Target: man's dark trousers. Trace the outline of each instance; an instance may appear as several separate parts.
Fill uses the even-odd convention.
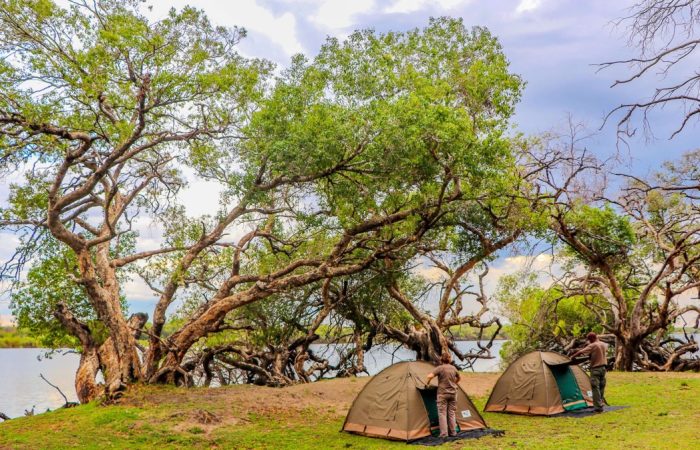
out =
[[[606,383],[606,366],[599,366],[597,367],[591,368],[591,380],[593,399],[594,406],[596,411],[602,411],[604,404],[604,394]]]

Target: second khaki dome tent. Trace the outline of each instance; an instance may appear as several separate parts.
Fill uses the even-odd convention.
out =
[[[557,353],[536,351],[524,355],[510,365],[497,382],[488,400],[484,410],[488,412],[505,412],[538,415],[551,415],[587,407],[593,405],[590,379],[584,371],[577,365],[572,365],[570,359]]]

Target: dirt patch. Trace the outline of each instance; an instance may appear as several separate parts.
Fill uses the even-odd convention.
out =
[[[465,392],[471,397],[483,397],[489,395],[493,387],[502,373],[461,373],[461,378],[460,385]]]
[[[207,434],[219,427],[247,423],[260,416],[291,425],[301,417],[324,417],[337,419],[345,416],[355,398],[371,377],[324,380],[309,384],[302,384],[281,388],[275,388],[245,385],[230,386],[219,388],[156,388],[144,386],[133,389],[120,401],[122,405],[155,410],[163,406],[170,410],[179,411],[160,418],[165,422],[171,422],[173,430]],[[470,397],[482,397],[489,393],[500,374],[484,374],[464,373],[460,384]]]
[[[372,377],[360,377],[325,380],[308,384],[300,384],[282,388],[277,388],[246,385],[229,386],[220,388],[160,389],[152,389],[145,387],[132,391],[121,403],[139,407],[167,403],[185,407],[192,406],[215,414],[223,408],[243,413],[256,413],[268,410],[285,409],[305,410],[310,408],[331,411],[344,416],[357,395]],[[496,373],[463,373],[460,385],[470,397],[482,397],[488,394],[500,375]]]

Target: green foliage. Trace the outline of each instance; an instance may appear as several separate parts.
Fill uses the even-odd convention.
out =
[[[454,189],[457,178],[465,201],[445,206],[445,226],[423,237],[450,246],[455,221],[476,223],[489,234],[489,221],[482,209],[469,207],[476,195],[496,212],[511,211],[512,217],[494,236],[509,227],[526,228],[534,213],[524,204],[508,205],[499,198],[516,191],[518,183],[513,154],[522,143],[504,136],[522,87],[521,79],[511,73],[498,41],[484,28],[467,29],[459,19],[433,19],[426,28],[402,33],[380,34],[370,30],[356,32],[344,43],[330,38],[312,61],[298,55],[279,77],[242,132],[249,138],[236,145],[237,151],[221,158],[198,148],[194,160],[230,167],[236,159],[243,162],[242,177],[233,176],[227,168],[228,191],[224,199],[233,202],[242,197],[253,203],[269,207],[282,204],[292,209],[283,216],[263,218],[251,214],[245,218],[267,225],[275,240],[257,239],[248,246],[241,264],[241,274],[268,275],[300,259],[323,258],[332,251],[343,231],[368,219],[401,211],[418,210],[437,201],[444,189]],[[262,346],[286,342],[300,334],[319,302],[305,290],[274,296],[231,315],[227,320],[255,324],[245,337]],[[354,292],[351,300],[337,305],[338,316],[366,330],[369,318],[401,328],[412,321],[408,314],[382,291],[382,280],[359,274],[349,284],[368,284]],[[201,220],[183,220],[175,209],[168,213],[167,244],[177,246],[193,242],[214,225],[209,216]],[[384,227],[352,252],[357,259],[386,242],[413,233],[423,218],[417,213],[400,223]],[[206,254],[189,270],[219,281],[230,272],[234,251],[227,249]],[[178,317],[187,318],[211,293],[193,286]],[[300,181],[281,191],[261,191],[255,187],[279,179]],[[166,257],[153,260],[148,270],[153,279],[172,265]],[[403,290],[415,299],[424,286],[410,277],[401,280]],[[242,338],[241,332],[208,338],[208,344]],[[401,257],[410,260],[416,249],[407,248]],[[462,255],[474,250],[464,245]],[[336,330],[352,325],[343,322]]]
[[[469,204],[478,198],[494,212],[517,211],[507,226],[522,227],[531,219],[525,203],[512,206],[499,200],[516,191],[515,150],[520,143],[506,135],[524,84],[512,73],[498,40],[485,28],[468,29],[460,19],[433,18],[424,29],[384,33],[367,30],[355,32],[344,42],[329,38],[313,60],[299,56],[273,81],[271,63],[241,58],[233,49],[245,30],[216,27],[196,8],[173,9],[162,21],[150,22],[140,11],[141,2],[108,0],[62,7],[52,1],[4,0],[0,14],[0,53],[14,55],[0,65],[0,111],[23,118],[2,128],[0,170],[41,162],[21,184],[13,187],[9,207],[1,212],[4,218],[44,224],[51,179],[61,178],[65,158],[72,164],[57,195],[69,193],[95,173],[108,172],[112,189],[96,183],[87,186],[99,200],[111,189],[139,194],[115,229],[131,226],[132,213],[148,214],[165,226],[165,245],[186,249],[220,224],[229,227],[209,239],[208,246],[239,225],[264,228],[267,235],[246,246],[239,273],[264,277],[303,258],[318,260],[295,269],[295,275],[326,260],[348,230],[371,219],[404,213],[409,217],[351,235],[353,241],[332,264],[348,264],[373,254],[382,258],[386,246],[444,221],[441,230],[426,238],[455,242],[462,254],[478,252],[477,247],[452,229],[459,220],[488,228],[488,217]],[[12,300],[21,327],[31,327],[53,346],[63,333],[50,314],[57,301],[66,301],[76,316],[90,323],[95,335],[103,333],[79,284],[74,255],[62,247],[40,250],[50,235],[42,234],[39,240],[30,235],[23,250],[32,267]],[[185,309],[189,314],[210,297],[229,273],[235,250],[210,247],[184,270],[178,263],[182,250],[153,258],[140,271],[159,287],[173,280],[189,299]],[[289,340],[300,333],[319,301],[311,286],[247,306],[228,319],[255,324],[247,339],[260,346]],[[183,185],[185,169],[225,187],[221,211],[190,219],[172,198]],[[396,303],[363,287],[338,315],[357,324],[369,317],[401,326],[411,321]],[[94,225],[108,199],[70,218],[74,210],[59,211],[69,228],[81,230],[89,238],[107,224]],[[256,213],[245,214],[236,224],[219,222],[237,201]],[[122,155],[113,167],[97,168],[113,162],[118,148],[140,148],[136,158]],[[46,127],[69,130],[89,138],[66,139],[63,132],[32,132]],[[90,151],[76,160],[72,156],[80,142],[95,139]],[[409,296],[422,290],[419,280],[400,280]],[[156,167],[158,175],[142,191],[135,188]],[[401,248],[404,261],[414,256],[416,248]],[[260,210],[286,208],[278,217]],[[42,89],[32,90],[26,80],[38,82]]]
[[[245,142],[241,155],[246,163],[249,183],[263,163],[269,170],[269,176],[302,177],[331,170],[341,164],[345,171],[321,178],[314,192],[321,208],[327,209],[340,224],[349,226],[374,214],[421,206],[439,193],[445,164],[462,180],[464,189],[478,191],[489,176],[497,177],[509,160],[510,148],[504,134],[522,85],[520,79],[508,72],[508,64],[496,39],[486,29],[467,30],[459,19],[432,19],[425,29],[399,33],[379,34],[369,30],[356,32],[344,43],[330,38],[313,61],[298,56],[277,81],[273,91],[253,116],[247,133],[254,137]]]
[[[30,336],[26,331],[22,331],[9,327],[2,327],[0,330],[0,348],[32,348],[40,346],[38,340]]]
[[[21,169],[25,178],[22,183],[11,186],[9,206],[0,210],[0,218],[41,222],[47,209],[48,189],[64,158],[76,143],[52,133],[33,131],[43,126],[86,133],[95,140],[92,148],[103,156],[121,145],[141,146],[159,135],[171,138],[140,153],[138,159],[129,159],[119,172],[142,177],[152,171],[155,163],[159,164],[159,182],[168,186],[164,193],[159,183],[152,183],[134,202],[146,212],[160,207],[164,197],[176,192],[185,181],[174,162],[180,161],[205,177],[217,177],[225,161],[220,157],[223,149],[229,149],[228,128],[243,121],[253,107],[251,103],[262,95],[271,64],[264,61],[244,59],[235,52],[235,46],[246,33],[243,29],[213,26],[202,11],[187,6],[180,11],[172,9],[164,20],[150,22],[140,11],[143,1],[102,0],[84,5],[73,3],[65,7],[49,0],[3,0],[0,4],[0,54],[13,56],[0,62],[0,83],[3,87],[0,109],[3,115],[22,117],[28,124],[24,130],[7,123],[0,126],[0,173]],[[139,107],[139,89],[147,90],[143,125],[135,113]],[[174,137],[194,130],[204,135],[185,138]],[[164,159],[174,161],[169,168],[162,167]],[[127,178],[122,188],[128,187],[135,180]],[[69,170],[68,178],[80,170]]]
[[[87,203],[84,196],[59,213],[66,228],[88,240],[99,232],[105,207],[114,207],[114,194],[137,194],[118,223],[108,227],[123,231],[131,227],[135,214],[150,214],[158,219],[179,222],[183,211],[173,206],[160,215],[184,183],[180,162],[203,177],[216,177],[224,161],[216,161],[223,149],[230,150],[230,129],[244,121],[253,107],[250,103],[263,94],[271,63],[244,59],[234,49],[246,30],[213,26],[202,11],[189,7],[170,11],[164,19],[152,22],[141,12],[144,5],[140,0],[102,0],[94,2],[56,2],[49,0],[1,0],[0,5],[0,53],[5,56],[0,63],[0,123],[0,172],[21,171],[22,181],[10,186],[9,202],[0,209],[1,226],[21,236],[14,264],[2,268],[2,275],[21,279],[12,294],[12,306],[21,328],[29,329],[42,340],[42,345],[53,347],[65,343],[66,335],[52,315],[55,303],[63,300],[78,318],[87,322],[98,341],[106,339],[106,331],[76,279],[80,279],[74,254],[53,238],[46,228],[50,191],[55,179],[64,182],[57,188],[57,196],[71,194],[97,171],[115,185],[96,183]],[[134,233],[122,233],[110,243],[113,256],[134,252]],[[170,237],[175,245],[183,245],[201,236],[201,227]],[[75,153],[83,140],[94,140],[89,152],[77,161],[67,155]],[[119,149],[140,149],[137,157],[126,157],[114,167],[115,152]],[[119,282],[127,280],[128,271],[119,271]]]
[[[70,277],[78,277],[77,264],[72,252],[62,250],[55,244],[45,249],[44,258],[30,268],[25,279],[12,294],[10,307],[16,318],[19,328],[26,330],[39,339],[43,347],[57,348],[67,343],[77,346],[78,342],[69,336],[58,320],[54,317],[53,312],[58,302],[65,302],[79,319],[86,320],[94,319],[95,316],[84,292]]]
[[[618,214],[609,205],[599,208],[587,205],[576,205],[574,209],[567,214],[566,219],[567,224],[573,229],[579,240],[590,252],[594,256],[581,259],[587,263],[600,259],[606,259],[614,264],[622,264],[630,253],[637,239],[629,218]],[[577,249],[569,248],[573,255],[577,256]]]
[[[600,333],[604,331],[598,319],[591,311],[591,305],[601,304],[604,300],[564,295],[560,288],[553,286],[547,289],[542,287],[537,281],[535,274],[525,274],[521,273],[502,277],[495,298],[499,305],[499,310],[510,323],[503,328],[510,340],[502,346],[501,357],[505,366],[522,355],[531,351],[556,348],[558,339],[565,341],[575,338],[579,338],[591,331]]]

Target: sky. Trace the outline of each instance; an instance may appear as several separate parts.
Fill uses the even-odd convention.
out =
[[[246,56],[266,58],[285,68],[293,54],[301,53],[313,57],[328,36],[344,38],[357,29],[373,28],[378,31],[399,31],[426,26],[429,17],[444,16],[461,17],[467,26],[485,26],[500,39],[513,72],[521,75],[527,84],[514,120],[514,131],[535,134],[563,128],[568,114],[596,134],[586,143],[590,150],[603,157],[616,153],[621,148],[616,137],[614,121],[604,124],[604,116],[617,105],[647,97],[662,78],[654,74],[629,86],[610,88],[613,82],[629,73],[624,67],[599,72],[596,64],[635,56],[635,50],[627,46],[624,27],[614,25],[615,21],[626,14],[634,2],[627,0],[387,0],[159,0],[149,2],[153,8],[148,14],[156,19],[166,14],[171,6],[178,9],[188,4],[204,10],[216,25],[243,26],[249,33],[240,46],[240,52]],[[700,127],[692,126],[673,139],[668,140],[679,120],[681,111],[669,108],[654,115],[654,137],[640,134],[622,149],[623,161],[619,170],[645,175],[663,162],[695,148]],[[201,214],[217,209],[217,197],[211,184],[199,182],[193,184],[181,195],[189,214]],[[126,287],[131,311],[151,312],[155,299],[144,284],[135,281]],[[524,262],[521,254],[502,255],[494,265],[492,272],[499,275],[517,269]],[[142,244],[158,242],[159,232],[146,219],[136,224],[142,236]],[[8,256],[13,248],[14,235],[0,234],[0,259]],[[7,301],[0,299],[0,324],[9,320]],[[0,180],[0,203],[6,200],[8,180]]]

